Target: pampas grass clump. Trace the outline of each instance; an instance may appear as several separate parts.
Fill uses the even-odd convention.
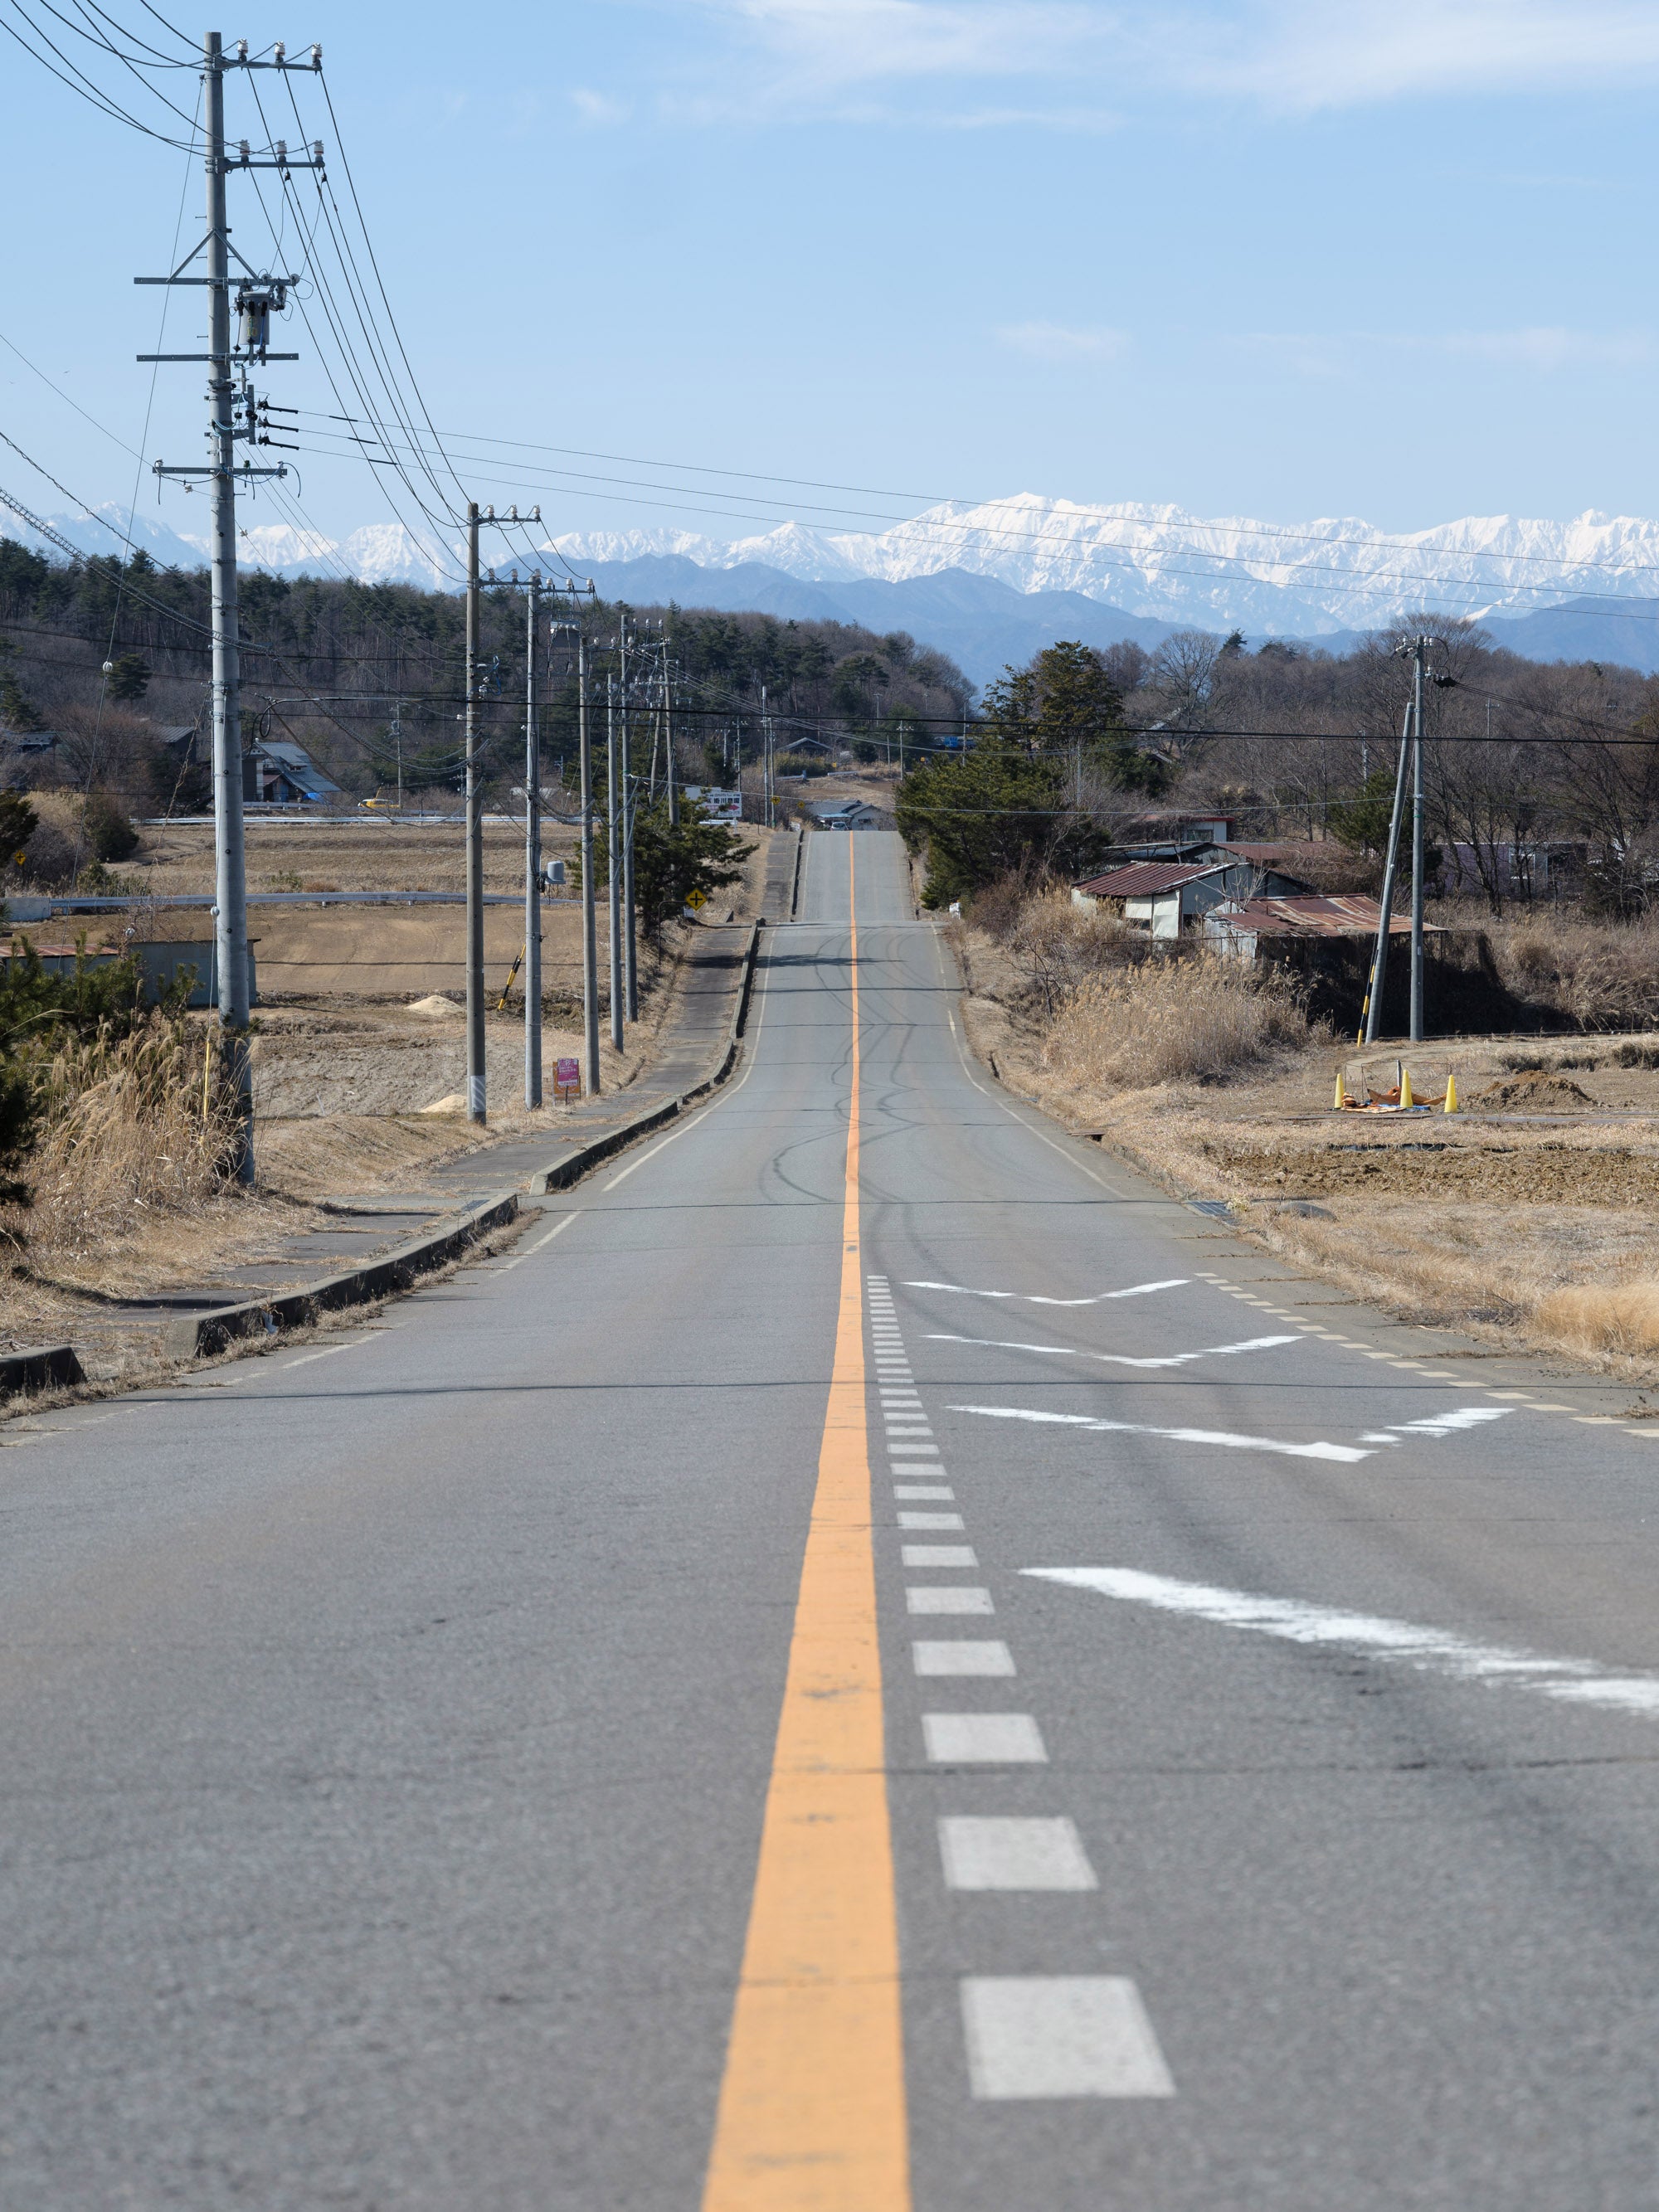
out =
[[[1307,1044],[1310,1028],[1293,988],[1273,971],[1207,956],[1192,959],[1157,960],[1082,985],[1062,1008],[1045,1044],[1044,1065],[1073,1089],[1118,1090],[1182,1081],[1215,1083],[1278,1052]]]

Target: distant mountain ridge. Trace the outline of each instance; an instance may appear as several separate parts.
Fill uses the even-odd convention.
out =
[[[880,632],[901,629],[953,656],[976,683],[1063,635],[1100,647],[1130,637],[1150,649],[1178,627],[1295,638],[1340,649],[1357,635],[1421,609],[1479,618],[1497,641],[1532,659],[1589,659],[1659,670],[1659,522],[1589,513],[1568,524],[1476,517],[1397,538],[1357,520],[1324,520],[1282,528],[1246,520],[1206,521],[1172,507],[1088,507],[1028,495],[975,507],[948,503],[878,534],[823,532],[795,523],[729,543],[675,529],[564,534],[536,545],[594,581],[606,597],[860,623]],[[246,523],[240,534],[247,565],[287,575],[349,574],[362,580],[453,590],[461,574],[462,550],[392,523],[364,526],[336,541],[281,524]],[[200,565],[206,540],[139,514],[131,533],[161,565]],[[88,551],[118,552],[124,509],[50,518],[63,535]]]

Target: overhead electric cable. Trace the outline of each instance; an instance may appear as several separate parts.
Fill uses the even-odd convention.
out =
[[[0,27],[31,58],[70,89],[88,100],[108,118],[124,123],[138,132],[185,151],[194,150],[163,131],[154,130],[127,112],[64,55],[43,29],[28,16],[18,0],[5,0],[32,33],[64,64],[61,69],[45,58],[10,22],[0,15]]]

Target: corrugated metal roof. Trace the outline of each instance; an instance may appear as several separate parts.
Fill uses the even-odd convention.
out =
[[[1352,894],[1325,896],[1288,896],[1251,901],[1211,909],[1206,925],[1253,934],[1341,938],[1375,937],[1380,919],[1379,901],[1366,895]],[[1409,934],[1410,915],[1396,909],[1390,917],[1390,936]],[[1431,925],[1425,925],[1426,933],[1444,933]]]
[[[1217,864],[1197,865],[1159,862],[1141,862],[1118,868],[1079,884],[1074,888],[1088,895],[1108,896],[1144,896],[1181,887],[1196,880],[1224,872]]]

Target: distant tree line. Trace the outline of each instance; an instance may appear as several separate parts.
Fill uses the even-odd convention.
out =
[[[584,601],[557,611],[580,626],[588,653],[593,739],[603,758],[605,681],[623,675],[624,623],[635,649],[626,657],[630,718],[642,728],[659,707],[661,663],[668,659],[683,767],[701,781],[736,776],[758,757],[766,734],[785,764],[805,766],[849,744],[866,758],[914,751],[931,730],[961,723],[974,691],[957,665],[899,631],[882,636],[854,624]],[[400,777],[405,789],[456,788],[462,777],[465,607],[459,595],[407,586],[244,572],[239,586],[246,732],[295,738],[349,793],[362,796]],[[59,562],[0,538],[0,732],[19,737],[69,726],[112,705],[164,726],[204,726],[210,659],[208,572],[160,568],[146,554]],[[521,781],[525,637],[524,592],[506,586],[484,591],[481,606],[482,718],[492,782]],[[574,634],[564,630],[543,674],[544,757],[574,772],[577,726]],[[135,803],[153,800],[155,776],[133,769]],[[29,775],[51,778],[52,764],[31,753]]]

